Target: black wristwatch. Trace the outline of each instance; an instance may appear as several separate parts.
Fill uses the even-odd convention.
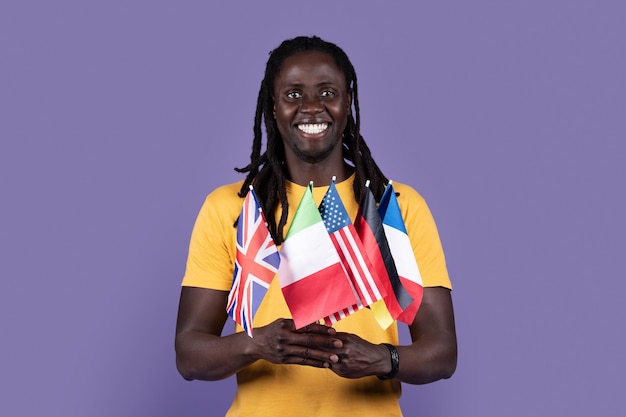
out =
[[[397,374],[399,370],[399,357],[398,352],[396,347],[390,344],[386,343],[381,343],[389,349],[391,360],[391,370],[388,374],[381,376],[377,376],[381,380],[389,380],[394,378]]]

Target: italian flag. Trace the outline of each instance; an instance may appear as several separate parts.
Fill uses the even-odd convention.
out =
[[[280,250],[281,261],[278,272],[279,281],[287,304],[292,315],[296,328],[300,328],[357,303],[349,281],[338,254],[326,229],[312,195],[312,183],[306,189],[294,216],[292,223]]]

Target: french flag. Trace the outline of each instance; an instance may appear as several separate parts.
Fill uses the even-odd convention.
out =
[[[412,324],[420,305],[423,294],[423,284],[418,265],[406,229],[400,210],[396,195],[392,185],[392,181],[390,181],[386,188],[379,204],[378,209],[389,246],[396,268],[400,280],[413,299],[412,303],[398,316],[398,320],[408,324]]]

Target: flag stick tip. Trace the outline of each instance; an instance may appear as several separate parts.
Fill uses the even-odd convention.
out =
[[[369,188],[370,182],[369,178],[367,181],[366,179],[365,186],[365,187]]]
[[[332,176],[332,181],[335,182],[336,180],[336,176]]]
[[[393,184],[393,180],[389,180],[389,184]]]
[[[253,190],[253,185],[249,185],[249,190]]]

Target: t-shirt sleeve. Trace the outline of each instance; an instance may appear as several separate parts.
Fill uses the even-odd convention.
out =
[[[398,198],[400,208],[404,217],[408,235],[412,245],[424,287],[435,287],[439,286],[452,289],[451,282],[448,273],[444,253],[436,225],[430,210],[424,198],[410,187],[406,186],[395,190],[401,194]]]
[[[233,198],[233,192],[222,188],[215,191],[207,197],[199,212],[194,225],[191,236],[185,274],[182,281],[182,286],[187,286],[229,291],[232,283],[234,259],[236,251],[236,229],[233,225],[241,209],[242,200],[237,197]]]

